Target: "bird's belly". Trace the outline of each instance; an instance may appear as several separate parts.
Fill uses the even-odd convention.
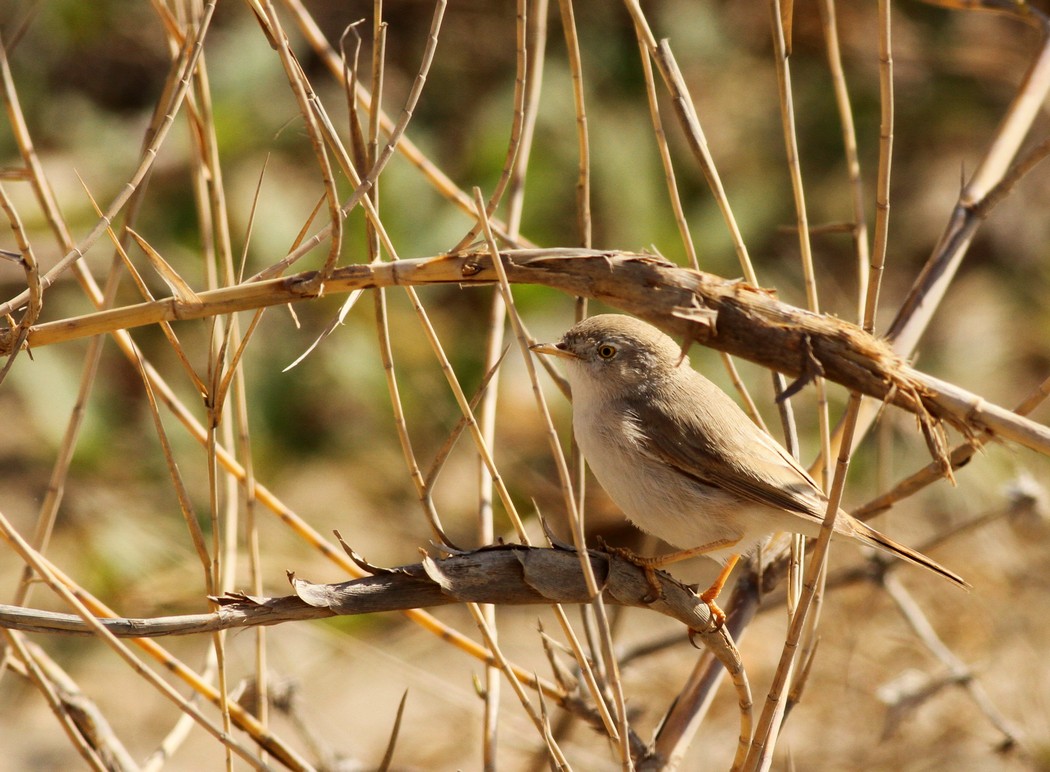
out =
[[[577,441],[595,477],[612,499],[636,526],[681,549],[691,549],[724,540],[737,543],[711,552],[708,556],[720,560],[753,547],[769,532],[753,533],[748,526],[754,519],[741,518],[748,505],[732,494],[690,478],[644,454],[632,440],[638,429],[629,424],[618,426],[600,422],[587,422],[590,427],[575,426]]]

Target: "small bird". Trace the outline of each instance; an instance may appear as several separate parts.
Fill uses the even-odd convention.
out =
[[[827,510],[827,498],[812,478],[781,445],[754,424],[732,398],[691,367],[678,343],[654,327],[631,317],[610,314],[591,317],[573,326],[556,344],[537,344],[532,350],[564,359],[572,395],[574,436],[597,481],[634,524],[682,551],[665,556],[634,561],[651,573],[656,567],[701,554],[723,563],[722,573],[700,597],[710,608],[717,625],[725,618],[715,601],[739,557],[750,552],[774,532],[790,532],[817,537]],[[926,556],[896,542],[839,509],[833,536],[856,540],[933,571],[960,586],[970,587],[963,579]]]

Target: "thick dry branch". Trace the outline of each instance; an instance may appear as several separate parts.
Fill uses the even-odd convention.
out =
[[[420,563],[392,569],[368,568],[374,575],[336,584],[314,584],[288,576],[297,595],[276,598],[256,597],[235,593],[212,599],[220,605],[216,613],[147,619],[101,618],[97,620],[117,637],[153,637],[191,634],[337,616],[400,610],[468,602],[507,605],[589,603],[591,599],[577,553],[570,549],[499,545],[437,559],[427,556]],[[649,608],[685,623],[691,640],[696,636],[731,675],[741,711],[741,738],[750,737],[752,697],[740,657],[727,628],[714,629],[709,606],[690,589],[662,571],[654,573],[661,586],[658,599],[651,600],[654,589],[645,571],[622,557],[593,549],[587,553],[605,603]],[[0,605],[0,628],[32,632],[87,634],[91,628],[78,616]],[[551,695],[566,709],[580,708],[572,694]]]
[[[137,638],[195,634],[344,615],[403,610],[467,602],[509,605],[591,602],[578,555],[572,550],[502,545],[437,559],[426,556],[421,563],[392,569],[374,569],[375,575],[336,584],[313,584],[288,575],[297,595],[272,598],[233,593],[215,599],[220,607],[215,613],[144,619],[100,618],[99,622],[115,636]],[[599,583],[605,603],[648,608],[681,621],[689,628],[690,640],[697,636],[728,672],[734,684],[741,709],[742,733],[750,734],[751,695],[740,657],[727,628],[713,629],[709,606],[690,589],[664,572],[655,572],[660,584],[660,597],[652,601],[653,587],[644,570],[621,557],[604,552],[589,551],[591,567]],[[0,628],[30,632],[87,634],[91,629],[80,616],[0,605]]]
[[[916,414],[930,437],[930,419],[946,420],[969,437],[984,431],[1050,455],[1050,429],[911,368],[881,340],[838,318],[812,313],[776,300],[774,292],[675,265],[653,255],[576,249],[514,250],[501,253],[509,282],[544,285],[574,295],[595,299],[643,318],[671,333],[748,360],[793,377],[808,379],[817,373],[854,391],[893,403]],[[32,347],[164,321],[195,319],[309,299],[324,294],[402,285],[413,286],[456,283],[462,286],[497,282],[497,274],[486,251],[454,255],[347,266],[336,270],[319,291],[312,272],[198,293],[199,304],[170,298],[33,326],[27,342]],[[0,328],[0,354],[12,337]]]
[[[436,559],[427,556],[421,563],[382,570],[375,575],[335,584],[315,584],[288,575],[297,595],[278,597],[254,597],[238,593],[218,597],[220,608],[213,613],[142,619],[104,618],[98,620],[117,637],[156,637],[194,634],[346,615],[396,611],[469,602],[515,605],[563,603],[585,603],[589,600],[578,557],[572,550],[503,545]],[[720,659],[737,657],[725,630],[712,631],[709,607],[690,589],[662,571],[656,574],[661,583],[661,597],[649,603],[653,590],[643,570],[623,558],[600,551],[590,551],[591,563],[607,603],[648,608],[678,620],[694,631]],[[91,632],[80,616],[0,605],[0,628],[32,632],[84,634]]]

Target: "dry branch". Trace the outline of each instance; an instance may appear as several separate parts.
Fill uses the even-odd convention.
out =
[[[571,249],[503,251],[503,264],[510,283],[545,285],[573,295],[592,298],[634,314],[672,333],[806,381],[818,374],[850,389],[894,404],[916,414],[928,438],[933,436],[932,419],[946,421],[970,437],[985,431],[1050,456],[1050,429],[912,368],[880,339],[843,320],[810,312],[778,301],[771,291],[678,266],[656,256],[626,252]],[[33,326],[27,344],[33,347],[160,322],[195,319],[315,298],[321,295],[382,287],[445,284],[473,285],[494,283],[498,278],[487,251],[341,267],[318,291],[315,285],[316,272],[309,272],[199,293],[200,303],[186,303],[173,297]],[[12,344],[12,330],[0,328],[0,353]]]
[[[117,638],[141,638],[210,633],[222,630],[273,625],[286,622],[473,602],[507,605],[589,603],[591,599],[575,550],[534,548],[517,545],[499,545],[437,559],[426,556],[421,563],[390,569],[375,569],[375,575],[335,584],[314,584],[288,575],[296,594],[282,597],[255,597],[236,592],[213,599],[220,605],[214,613],[144,619],[100,618],[96,620]],[[734,682],[745,728],[750,726],[751,697],[739,654],[726,628],[713,629],[709,607],[689,588],[663,572],[655,572],[661,584],[660,597],[652,601],[652,588],[644,570],[619,556],[599,551],[589,551],[591,567],[601,586],[605,603],[651,609],[682,622],[726,668]],[[80,616],[0,604],[0,628],[39,633],[87,634],[93,631]]]
[[[216,599],[221,607],[214,613],[140,619],[99,618],[100,623],[117,637],[146,638],[194,634],[304,620],[432,607],[468,602],[522,605],[589,602],[577,554],[572,550],[499,545],[437,559],[428,556],[420,563],[377,571],[374,575],[334,584],[315,584],[288,574],[296,595],[277,597],[255,597],[235,592]],[[689,588],[662,571],[656,573],[661,582],[662,597],[647,603],[653,591],[643,570],[623,558],[592,549],[590,559],[607,603],[651,609],[676,619],[698,633],[706,645],[718,648],[732,645],[724,631],[708,631],[711,621],[708,606]],[[88,634],[90,630],[78,615],[56,613],[0,605],[0,627],[30,632]]]

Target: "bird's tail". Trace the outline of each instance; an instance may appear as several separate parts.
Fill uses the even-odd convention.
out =
[[[897,542],[863,523],[851,518],[854,534],[859,540],[872,546],[890,553],[902,559],[927,569],[949,580],[958,586],[968,590],[973,589],[971,585],[960,576],[923,554]]]

